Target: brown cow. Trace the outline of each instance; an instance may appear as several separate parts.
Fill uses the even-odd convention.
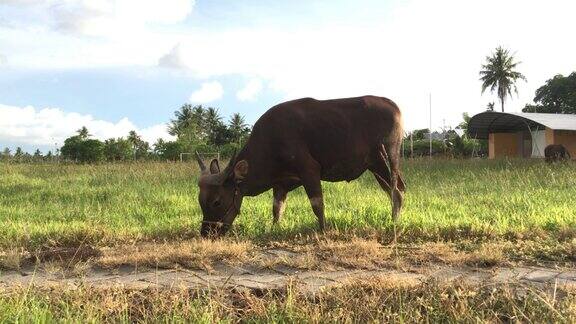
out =
[[[238,154],[232,157],[227,167],[222,172],[216,158],[207,169],[200,158],[196,156],[202,172],[199,182],[199,202],[204,216],[201,229],[202,236],[219,236],[227,231],[239,212],[244,196],[255,196],[273,188],[273,211],[274,223],[278,222],[284,210],[287,193],[302,185],[305,189],[313,210],[318,220],[320,231],[325,229],[324,208],[321,180],[333,182],[355,180],[367,170],[372,172],[380,185],[391,197],[393,219],[397,220],[400,214],[405,186],[399,171],[400,146],[402,135],[401,113],[396,104],[387,98],[369,96],[352,98],[324,100],[305,98],[282,103],[271,108],[258,119],[246,144]]]
[[[569,153],[567,149],[562,145],[558,144],[552,144],[547,146],[546,147],[544,152],[545,154],[545,160],[550,163],[562,160],[570,159],[571,158]]]

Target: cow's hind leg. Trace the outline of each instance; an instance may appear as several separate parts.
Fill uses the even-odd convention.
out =
[[[369,169],[373,174],[379,184],[384,191],[387,192],[391,200],[392,206],[392,216],[395,222],[398,218],[402,207],[403,197],[402,193],[405,191],[405,183],[400,175],[398,167],[399,161],[394,161],[395,169],[393,172],[392,163],[393,165],[392,158],[388,156],[384,147],[382,146],[374,155],[372,158],[372,163]]]
[[[284,187],[280,186],[275,186],[273,189],[273,223],[276,224],[278,223],[285,209],[285,201],[287,196],[287,192],[288,192]]]
[[[369,169],[372,173],[380,186],[388,195],[392,200],[391,193],[392,193],[390,185],[390,171],[386,159],[378,152],[376,156],[373,157]]]

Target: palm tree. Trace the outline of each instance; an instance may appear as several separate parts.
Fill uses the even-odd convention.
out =
[[[203,121],[205,117],[206,109],[201,105],[197,105],[192,108],[192,114],[195,121],[201,122]]]
[[[219,139],[226,135],[225,134],[221,134],[225,127],[222,121],[222,117],[219,112],[217,108],[210,107],[206,109],[204,116],[207,135],[208,143],[214,145],[219,145]]]
[[[184,104],[179,110],[174,112],[176,118],[171,120],[168,129],[169,134],[176,136],[180,139],[190,142],[202,142],[206,137],[207,132],[205,123],[206,115],[206,110],[200,105],[194,106],[194,107],[189,104]]]
[[[464,131],[464,134],[466,134],[468,128],[469,122],[471,118],[468,113],[467,114],[466,112],[462,114],[463,120],[456,128]]]
[[[136,159],[143,157],[147,155],[150,148],[149,143],[143,140],[142,140],[141,136],[137,134],[135,130],[131,130],[129,133],[127,140],[131,143],[133,150],[135,160]]]
[[[234,113],[229,122],[229,128],[231,135],[233,141],[240,144],[241,140],[249,134],[250,130],[248,126],[245,121],[244,117],[238,113]]]
[[[501,102],[502,112],[504,112],[504,103],[507,96],[512,95],[512,88],[517,95],[516,81],[519,79],[526,81],[525,76],[519,72],[515,71],[517,65],[522,62],[514,62],[514,56],[510,54],[508,50],[498,46],[492,56],[486,56],[486,64],[483,64],[480,73],[480,79],[482,82],[482,94],[488,87],[492,93],[495,89]]]
[[[192,123],[193,119],[192,106],[189,104],[184,104],[180,109],[174,112],[176,118],[171,121],[169,127],[168,125],[168,130],[169,134],[175,136],[179,136],[183,130],[187,128]]]
[[[82,139],[87,139],[90,135],[88,130],[84,125],[82,128],[77,130],[78,136]]]
[[[210,107],[206,109],[204,118],[207,126],[210,129],[215,127],[221,122],[222,118],[220,115],[219,110],[216,108]]]

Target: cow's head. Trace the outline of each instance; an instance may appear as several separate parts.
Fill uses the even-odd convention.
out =
[[[239,190],[238,185],[244,178],[248,171],[248,164],[246,160],[236,161],[234,153],[227,167],[222,172],[217,159],[212,160],[208,170],[196,152],[196,158],[201,170],[201,175],[198,183],[199,187],[199,202],[203,215],[201,230],[201,236],[214,238],[226,233],[239,213],[243,197]]]

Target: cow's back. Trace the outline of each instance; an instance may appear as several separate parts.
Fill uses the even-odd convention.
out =
[[[304,154],[310,154],[321,166],[323,179],[332,181],[351,180],[359,176],[366,168],[368,162],[366,158],[372,150],[378,149],[386,136],[386,131],[399,121],[400,115],[398,107],[391,101],[385,98],[369,96],[329,100],[317,100],[310,98],[298,99],[280,104],[268,110],[255,124],[249,143],[272,163],[277,163],[275,169],[289,167],[289,162]]]

